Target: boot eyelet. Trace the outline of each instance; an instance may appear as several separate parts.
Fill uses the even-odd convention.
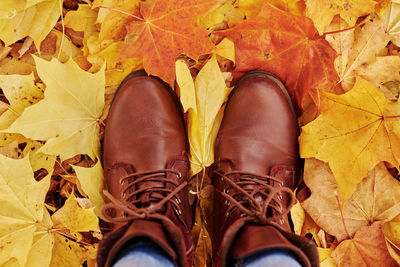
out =
[[[281,206],[279,206],[279,212],[282,212],[283,210]]]
[[[285,221],[282,217],[280,220],[280,224],[284,224]]]
[[[282,201],[280,200],[282,200],[282,195],[278,194],[278,198],[277,196],[278,200]]]
[[[119,181],[121,186],[122,185],[124,184],[124,180],[120,179]]]
[[[125,192],[122,192],[121,197],[124,198],[125,198]]]
[[[229,189],[227,189],[225,188],[223,192],[227,194],[229,193]]]
[[[179,171],[177,174],[177,178],[179,179],[182,178],[182,175]]]
[[[283,187],[283,182],[282,182],[278,185],[281,187]]]
[[[181,204],[181,200],[178,198],[176,198],[176,202],[179,204]]]
[[[228,207],[230,205],[230,201],[228,200],[225,201],[225,206]]]
[[[176,211],[179,217],[180,215],[181,217],[182,211],[181,213],[180,209],[176,209]]]

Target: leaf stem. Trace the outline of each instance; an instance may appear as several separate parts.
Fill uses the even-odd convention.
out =
[[[351,27],[339,30],[328,32],[324,33],[322,36],[326,37],[325,36],[327,35],[339,33],[351,30],[361,26],[365,24],[367,19],[367,18],[365,19],[361,22]]]
[[[348,231],[345,223],[344,216],[342,211],[342,207],[340,201],[337,191],[334,191],[335,197],[337,201],[339,208],[339,209],[341,216],[343,226],[346,233],[348,237],[348,239],[351,239],[351,237]]]

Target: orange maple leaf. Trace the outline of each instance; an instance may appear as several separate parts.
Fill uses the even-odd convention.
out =
[[[257,16],[242,22],[233,28],[226,31],[217,32],[216,34],[226,37],[234,41],[236,50],[236,61],[237,65],[236,70],[241,72],[256,69],[264,70],[274,74],[284,81],[292,97],[300,108],[304,97],[308,94],[313,98],[314,102],[318,103],[319,97],[318,90],[332,91],[337,83],[338,77],[334,67],[334,60],[336,57],[336,52],[322,36],[319,36],[311,20],[303,16],[297,16],[281,10],[269,4],[265,4]]]
[[[197,1],[195,0],[154,0],[151,4],[141,3],[140,12],[142,19],[131,22],[127,24],[127,43],[121,52],[121,56],[126,57],[136,57],[143,58],[143,64],[147,73],[157,76],[172,85],[175,78],[175,63],[176,59],[179,55],[184,54],[191,58],[197,60],[199,56],[212,52],[214,45],[211,41],[206,30],[198,26],[195,17],[205,12],[215,4],[214,0]]]

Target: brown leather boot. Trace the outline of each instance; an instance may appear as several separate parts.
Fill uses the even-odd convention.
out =
[[[103,216],[115,224],[115,229],[104,237],[99,246],[97,260],[98,266],[112,266],[122,247],[136,240],[142,239],[151,240],[182,266],[192,266],[193,258],[193,244],[190,232],[192,224],[192,210],[189,204],[187,183],[189,166],[187,156],[188,146],[181,109],[180,105],[173,91],[162,82],[141,72],[132,74],[126,78],[119,88],[113,101],[109,115],[106,122],[103,152],[103,160],[108,191],[108,196],[112,201],[103,208]]]
[[[288,220],[288,213],[295,200],[293,192],[298,182],[299,173],[298,132],[297,119],[289,96],[282,82],[270,74],[260,71],[254,71],[245,75],[237,84],[228,101],[222,123],[215,144],[215,169],[212,179],[215,188],[214,209],[215,240],[214,244],[215,251],[214,260],[215,266],[230,266],[232,261],[244,258],[262,250],[275,249],[283,249],[294,255],[303,266],[319,266],[318,254],[315,245],[309,240],[292,233]]]

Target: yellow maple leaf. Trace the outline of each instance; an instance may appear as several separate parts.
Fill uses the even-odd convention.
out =
[[[371,169],[381,161],[386,161],[398,167],[400,160],[400,127],[398,122],[400,113],[400,103],[389,103],[378,89],[367,81],[358,77],[352,90],[341,96],[323,92],[321,96],[321,114],[317,119],[303,127],[300,139],[300,152],[302,157],[307,158],[315,157],[323,161],[328,162],[337,182],[339,195],[344,202],[353,191],[355,187],[367,173]]]
[[[65,25],[71,28],[76,31],[80,31],[85,33],[84,34],[85,38],[92,35],[96,30],[95,21],[96,23],[97,16],[97,12],[89,7],[88,5],[79,4],[78,10],[69,11],[65,16],[64,21]]]
[[[37,86],[34,82],[35,78],[32,72],[30,75],[0,75],[0,88],[2,88],[3,92],[7,99],[10,104],[7,111],[0,116],[0,129],[5,129],[9,127],[21,114],[25,108],[37,102],[43,98],[43,88]]]
[[[180,88],[180,97],[184,110],[189,112],[188,129],[188,135],[190,146],[190,150],[191,174],[194,175],[212,164],[214,160],[214,155],[213,148],[215,139],[223,114],[220,110],[222,105],[226,99],[230,89],[226,87],[225,82],[215,57],[214,55],[204,66],[198,74],[194,84],[189,70],[184,61],[176,61],[176,72],[177,82]]]
[[[0,18],[0,38],[5,44],[7,46],[27,36],[31,36],[37,48],[39,48],[40,44],[55,25],[60,15],[60,0],[49,0],[47,1],[32,1],[25,3],[25,1],[12,1],[13,5],[11,7],[7,5],[7,1],[0,3],[0,10],[7,10],[8,13],[12,13],[14,15],[4,18]]]
[[[50,266],[53,267],[67,266],[70,267],[81,267],[84,262],[88,260],[96,258],[96,250],[97,252],[96,246],[92,245],[87,245],[85,246],[76,242],[74,242],[67,238],[58,234],[54,236],[53,257],[52,255]]]
[[[0,246],[2,249],[0,252],[0,266],[13,259],[21,266],[25,266],[32,246],[35,242],[34,238],[36,234],[40,234],[43,230],[43,225],[51,227],[47,222],[46,217],[46,212],[44,206],[44,202],[47,191],[50,185],[50,175],[38,182],[33,177],[33,172],[29,163],[29,158],[18,160],[8,158],[0,154],[0,238]],[[47,255],[43,255],[43,261],[45,264]]]
[[[104,90],[105,84],[104,71],[104,67],[97,73],[93,74],[83,71],[76,63],[71,60],[64,64],[62,64],[55,59],[49,62],[39,58],[35,57],[38,75],[47,86],[44,94],[45,98],[36,104],[26,108],[20,117],[7,129],[3,132],[16,133],[20,133],[29,138],[36,140],[46,140],[46,144],[38,150],[40,152],[52,155],[60,155],[61,160],[67,159],[79,154],[86,154],[94,159],[99,152],[98,122],[104,108]]]
[[[352,1],[344,0],[306,0],[306,15],[313,20],[314,24],[318,31],[321,35],[326,32],[327,27],[328,27],[335,15],[340,14],[340,17],[343,19],[351,26],[355,25],[358,17],[366,15],[374,12],[377,2],[373,0],[350,0]]]
[[[53,223],[53,227],[61,229],[66,228],[72,233],[93,231],[100,232],[98,224],[99,224],[98,218],[94,212],[94,208],[90,208],[86,209],[81,208],[75,198],[77,197],[73,194],[71,194],[63,206],[54,213],[51,217]]]

